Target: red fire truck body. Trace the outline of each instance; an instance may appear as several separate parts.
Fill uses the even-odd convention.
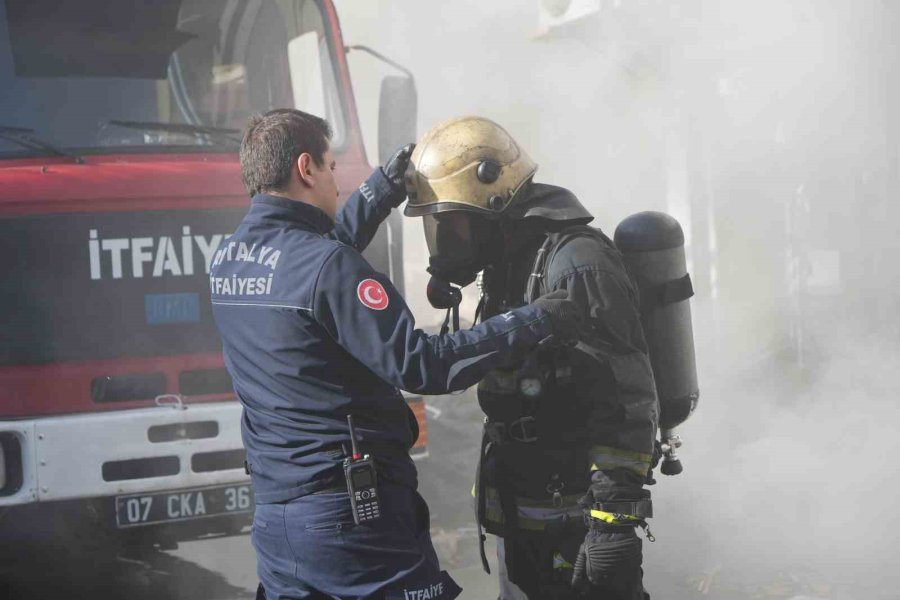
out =
[[[0,299],[0,511],[84,508],[109,530],[131,530],[175,540],[240,531],[254,509],[240,434],[240,404],[236,401],[210,313],[208,275],[212,253],[245,214],[249,202],[241,180],[237,151],[241,125],[250,114],[284,106],[316,110],[333,124],[338,186],[344,199],[369,173],[337,15],[329,0],[279,3],[180,1],[158,3],[168,19],[155,14],[134,51],[146,50],[146,62],[131,69],[95,48],[82,52],[84,37],[108,46],[111,57],[133,33],[134,23],[122,16],[122,4],[140,13],[146,3],[97,0],[84,17],[56,10],[58,21],[38,20],[38,12],[49,0],[7,0],[0,8],[0,108],[0,243],[5,263]],[[402,238],[397,217],[390,218],[366,255],[402,287]],[[420,397],[408,398],[423,431],[412,455],[425,455],[425,407]],[[36,51],[34,35],[63,31],[59,47]],[[105,10],[115,12],[105,24],[89,21]]]

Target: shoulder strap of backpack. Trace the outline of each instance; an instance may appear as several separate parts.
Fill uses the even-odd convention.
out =
[[[530,303],[539,297],[549,292],[548,283],[546,279],[546,270],[556,252],[562,245],[570,240],[583,235],[594,236],[601,236],[608,241],[607,237],[598,230],[585,225],[574,225],[559,231],[548,233],[546,239],[537,253],[525,292],[525,302]]]

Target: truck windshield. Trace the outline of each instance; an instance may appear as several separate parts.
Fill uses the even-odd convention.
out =
[[[294,107],[328,118],[334,130],[332,148],[340,149],[345,135],[344,115],[332,60],[332,47],[321,9],[315,0],[154,0],[86,0],[68,3],[52,0],[2,0],[0,10],[0,126],[30,131],[30,136],[57,148],[84,153],[158,152],[167,147],[179,150],[234,151],[248,116],[275,108]],[[0,157],[47,155],[47,151],[8,137],[0,138]]]

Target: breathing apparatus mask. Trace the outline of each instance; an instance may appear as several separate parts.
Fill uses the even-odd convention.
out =
[[[459,329],[458,307],[462,299],[461,288],[473,282],[478,274],[502,249],[502,235],[498,221],[471,212],[459,210],[432,214],[423,216],[425,235],[430,257],[427,271],[432,275],[427,287],[427,298],[434,308],[449,311],[441,331],[445,332],[452,316],[454,331]]]

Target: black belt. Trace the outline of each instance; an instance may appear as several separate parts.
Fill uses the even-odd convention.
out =
[[[310,495],[324,494],[329,493],[335,493],[340,492],[347,493],[348,489],[345,481],[344,483],[332,485],[328,487],[312,492]]]
[[[374,457],[377,457],[408,454],[409,450],[406,446],[401,443],[375,440],[369,441],[358,441],[358,447],[361,454],[368,454]],[[336,458],[343,458],[351,456],[350,441],[326,444],[320,451]]]
[[[388,455],[408,455],[408,450],[401,444],[395,442],[375,441],[365,441],[359,443],[359,451],[363,454],[368,454],[376,458]],[[350,442],[345,443],[335,443],[324,446],[321,451],[334,458],[339,459],[351,457]],[[312,492],[310,495],[340,492],[348,492],[346,481],[342,481]]]

